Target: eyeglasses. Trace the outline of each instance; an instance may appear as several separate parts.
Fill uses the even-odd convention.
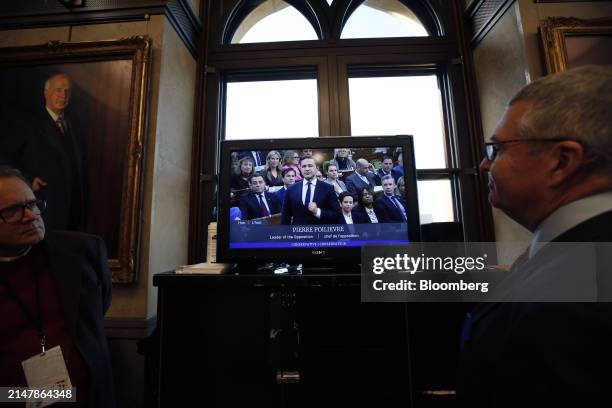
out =
[[[20,222],[24,219],[25,215],[25,210],[26,208],[36,215],[40,215],[46,208],[46,202],[43,200],[33,200],[23,204],[19,204],[8,207],[0,210],[0,218],[6,223],[11,223]]]
[[[534,143],[557,142],[567,140],[572,140],[565,138],[553,138],[549,139],[516,139],[503,141],[489,142],[485,143],[485,152],[487,160],[491,162],[495,160],[500,151],[500,146],[504,144],[515,143]]]

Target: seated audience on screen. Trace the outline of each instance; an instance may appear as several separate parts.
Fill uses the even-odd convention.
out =
[[[382,178],[387,175],[392,175],[397,184],[398,178],[402,176],[400,173],[393,169],[393,161],[392,157],[388,156],[384,156],[384,157],[381,163],[381,168],[376,171],[376,184],[381,186],[382,182]]]
[[[325,181],[325,177],[320,170],[317,170],[316,172],[316,176],[317,180],[325,182],[323,181]]]
[[[284,197],[286,192],[290,185],[295,184],[295,172],[292,168],[288,168],[282,171],[283,187],[275,193],[281,205],[284,201]]]
[[[242,219],[242,215],[239,207],[230,207],[230,220],[233,221],[239,221]]]
[[[282,167],[280,164],[281,157],[279,152],[273,150],[268,153],[266,157],[266,162],[264,170],[260,173],[264,178],[268,186],[283,186],[282,171]]]
[[[282,208],[281,224],[288,225],[333,224],[337,223],[340,212],[340,207],[332,186],[324,182],[318,181],[315,176],[316,172],[316,165],[313,158],[302,159],[301,166],[303,179],[290,187],[286,191]]]
[[[356,211],[361,214],[359,216],[363,223],[379,223],[379,218],[374,207],[374,198],[372,192],[367,188],[363,188],[358,191]]]
[[[250,178],[250,190],[247,194],[243,194],[240,199],[241,220],[249,220],[258,218],[267,217],[280,212],[281,204],[278,200],[275,194],[266,192],[265,190],[266,186],[264,178],[261,174],[256,174]]]
[[[238,152],[238,158],[240,159],[244,157],[248,157],[253,160],[254,168],[262,167],[261,166],[265,165],[264,157],[260,151],[240,151],[242,152]]]
[[[339,196],[343,192],[347,190],[345,183],[338,178],[338,172],[337,165],[330,163],[327,167],[327,177],[324,181],[329,184],[332,185],[337,196]]]
[[[369,170],[371,166],[369,162],[365,158],[361,158],[356,161],[355,173],[348,177],[345,181],[347,189],[352,195],[356,197],[359,190],[363,188],[369,188],[372,192],[376,183],[374,174]]]
[[[382,185],[384,194],[376,199],[374,206],[378,215],[378,219],[380,223],[397,223],[406,222],[407,219],[406,214],[406,203],[402,197],[395,195],[395,189],[396,187],[395,182],[392,176],[385,176],[382,180]]]
[[[33,358],[36,363],[29,375],[44,377],[49,365],[40,361],[39,355],[46,350],[48,356],[53,359],[55,371],[66,369],[67,373],[53,379],[53,384],[60,380],[69,381],[76,389],[77,407],[115,407],[111,363],[104,328],[104,316],[111,303],[111,273],[107,266],[106,249],[104,243],[99,237],[77,232],[46,230],[41,214],[46,207],[45,201],[36,199],[26,178],[16,169],[2,165],[0,169],[0,315],[2,319],[0,330],[0,387],[26,387],[29,382],[21,362]]]
[[[287,150],[284,155],[282,163],[282,169],[284,170],[290,168],[295,171],[295,181],[297,182],[301,181],[302,177],[300,166],[300,158],[298,153],[294,150]]]
[[[405,181],[404,176],[402,176],[397,179],[396,194],[402,197],[405,197],[405,189],[406,191],[405,185]]]
[[[339,173],[346,171],[354,171],[356,166],[355,162],[349,157],[350,153],[350,149],[344,148],[335,149],[334,158],[330,160],[329,165],[335,165]]]
[[[313,158],[313,150],[309,148],[304,148],[306,149],[302,149],[302,155],[300,159],[301,160],[305,158]]]
[[[250,179],[254,173],[254,167],[253,158],[245,156],[240,159],[239,160],[234,172],[231,176],[230,184],[231,192],[241,192],[250,188]]]
[[[397,165],[392,169],[400,176],[404,176],[403,161],[403,154],[400,152],[397,157]]]
[[[341,215],[339,219],[341,224],[354,224],[365,223],[362,214],[354,208],[354,199],[352,195],[348,192],[343,192],[339,195],[338,199],[340,203],[341,211]]]

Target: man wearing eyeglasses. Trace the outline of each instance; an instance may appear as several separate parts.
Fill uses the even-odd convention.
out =
[[[532,82],[512,98],[491,139],[486,145],[486,155],[479,168],[488,173],[489,202],[533,233],[532,243],[515,263],[504,283],[510,283],[501,302],[479,304],[466,318],[462,338],[462,354],[458,395],[464,406],[477,407],[567,406],[594,407],[612,406],[612,369],[612,305],[609,291],[612,274],[612,255],[606,243],[612,242],[612,67],[584,66]],[[592,243],[592,251],[577,265],[572,258],[581,247],[580,243]],[[568,301],[580,291],[587,296]],[[558,250],[558,245],[566,245],[567,253]]]
[[[46,206],[44,201],[37,200],[23,175],[15,169],[0,165],[0,315],[2,319],[0,326],[0,387],[29,387],[47,388],[59,383],[76,389],[76,406],[101,407],[114,407],[113,387],[110,360],[104,330],[104,315],[110,304],[111,276],[106,264],[106,250],[101,238],[81,233],[60,231],[46,231],[41,215]]]

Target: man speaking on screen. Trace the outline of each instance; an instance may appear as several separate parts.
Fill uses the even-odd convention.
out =
[[[324,182],[317,180],[315,176],[317,169],[314,159],[307,157],[301,160],[301,165],[302,179],[288,188],[284,198],[282,209],[281,224],[286,225],[334,224],[339,222],[340,210],[339,204],[332,186]]]

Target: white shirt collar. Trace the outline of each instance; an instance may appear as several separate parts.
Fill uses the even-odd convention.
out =
[[[546,243],[551,241],[565,232],[585,221],[608,211],[612,210],[612,190],[577,200],[559,208],[542,221],[535,230],[529,252],[529,258],[533,257]]]
[[[45,107],[48,113],[52,118],[54,122],[57,122],[58,118],[62,115],[59,115],[55,113],[50,109],[47,106]]]
[[[311,178],[313,179],[308,180],[304,178],[303,179],[303,188],[307,188],[307,184],[310,180],[312,188],[313,187],[315,187],[317,182],[317,178],[315,177]]]
[[[22,252],[17,255],[8,257],[0,257],[0,262],[5,263],[12,262],[25,256],[29,253],[32,247],[30,246],[21,251]]]
[[[342,213],[347,224],[353,224],[352,215],[350,212],[348,215],[342,211]]]
[[[365,182],[368,184],[370,184],[370,183],[367,177],[362,175],[358,173],[354,173],[356,174]]]

